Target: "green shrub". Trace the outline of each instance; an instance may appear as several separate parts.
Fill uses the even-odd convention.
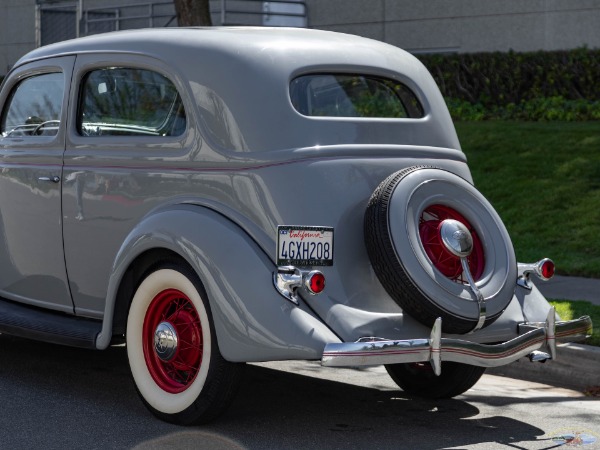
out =
[[[442,55],[423,55],[418,57],[429,69],[445,97],[453,118],[460,120],[477,120],[500,119],[546,121],[560,120],[565,121],[600,120],[600,84],[597,79],[600,68],[600,50],[580,49],[565,51],[520,53],[507,52]]]
[[[445,98],[453,120],[465,121],[502,120],[545,121],[565,121],[569,122],[576,121],[600,120],[600,101],[568,100],[561,97],[551,97],[549,98],[538,98],[530,100],[524,100],[517,104],[511,103],[504,105],[492,106],[487,108],[481,103],[473,104],[465,100]]]

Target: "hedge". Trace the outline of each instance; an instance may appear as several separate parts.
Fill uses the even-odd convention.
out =
[[[568,51],[544,51],[524,53],[507,52],[437,55],[417,55],[431,72],[442,92],[454,117],[463,120],[508,119],[533,120],[600,120],[600,49],[594,50],[581,48]]]

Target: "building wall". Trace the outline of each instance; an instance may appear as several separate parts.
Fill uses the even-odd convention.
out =
[[[1,0],[0,5],[0,75],[6,74],[12,65],[23,55],[35,47],[36,38],[35,19],[35,0]]]
[[[390,43],[415,53],[440,52],[523,51],[566,49],[584,46],[600,49],[600,0],[305,0],[308,10],[308,27],[344,32],[365,36]],[[5,74],[21,56],[36,47],[36,0],[0,0],[0,75]],[[153,0],[84,0],[84,9],[116,5],[149,3]],[[210,0],[215,25],[220,19],[220,0]],[[75,5],[76,1],[65,2]]]
[[[72,14],[54,22],[54,30],[48,30],[43,36],[48,43],[75,37],[76,19],[75,10],[80,1],[76,0],[58,0],[54,1],[32,0],[0,0],[0,76],[5,75],[19,58],[36,47],[41,36],[40,31],[35,28],[39,26],[36,15],[38,4],[44,4],[44,7],[53,8],[63,11],[70,9]],[[84,9],[140,5],[139,8],[129,8],[128,15],[146,17],[149,13],[148,3],[165,3],[169,0],[83,0]],[[172,4],[162,5],[156,8],[154,13],[163,15],[157,22],[157,26],[168,22],[169,18],[164,15],[174,15],[174,8]],[[133,20],[129,19],[121,21],[123,28],[131,28],[148,27],[148,19]]]
[[[406,0],[307,0],[310,27],[357,34],[390,43],[416,53],[437,52],[526,51],[567,49],[585,46],[592,48],[600,47],[600,0],[428,0],[424,1]]]

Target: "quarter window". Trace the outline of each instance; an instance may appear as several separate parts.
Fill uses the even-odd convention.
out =
[[[64,77],[62,73],[50,73],[32,76],[21,81],[12,92],[2,117],[0,131],[3,137],[32,136],[53,136],[57,134],[59,128],[64,89]]]
[[[314,74],[298,77],[292,81],[290,87],[290,93],[293,106],[297,111],[306,116],[345,117],[382,118],[419,118],[424,116],[424,110],[416,96],[407,86],[394,80],[378,77],[363,75],[337,74]]]
[[[185,131],[186,117],[181,98],[172,82],[162,75],[150,70],[132,68],[112,67],[89,72],[83,79],[77,126],[80,134],[86,136],[124,136],[150,135],[155,136],[179,136]]]

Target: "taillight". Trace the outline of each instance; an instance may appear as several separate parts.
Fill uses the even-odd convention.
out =
[[[543,280],[549,280],[554,276],[555,272],[555,264],[550,258],[546,258],[538,262],[536,274]]]
[[[318,294],[322,292],[325,288],[325,276],[320,271],[312,271],[306,275],[304,283],[306,288],[308,289],[311,294]]]
[[[555,273],[555,265],[553,261],[547,257],[535,263],[523,264],[519,263],[518,268],[520,275],[517,280],[518,285],[526,289],[531,290],[532,286],[530,283],[530,276],[533,272],[537,277],[543,281],[547,281],[553,277]]]

